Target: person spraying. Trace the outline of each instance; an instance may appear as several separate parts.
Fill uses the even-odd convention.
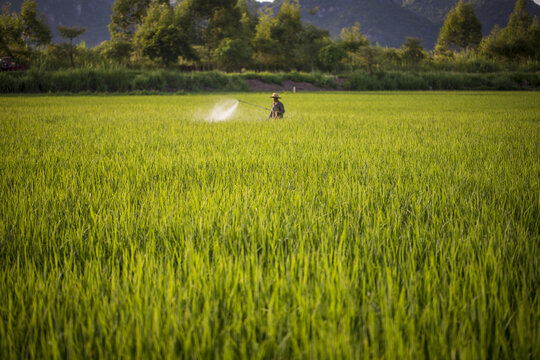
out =
[[[273,98],[273,102],[271,107],[271,111],[269,117],[270,118],[283,118],[284,113],[285,111],[283,103],[279,102],[280,96],[276,93],[271,94],[271,98]]]

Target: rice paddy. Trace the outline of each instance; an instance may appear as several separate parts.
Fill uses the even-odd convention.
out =
[[[269,107],[269,94],[251,93],[169,96],[1,96],[0,101],[0,354],[2,358],[382,358],[539,359],[540,350],[540,94],[536,92],[384,92],[378,93],[327,93],[282,95],[286,111],[284,120],[267,120],[268,112],[240,103],[232,120],[213,123],[204,120],[213,105],[229,97]]]

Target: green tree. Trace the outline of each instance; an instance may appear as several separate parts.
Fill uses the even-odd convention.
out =
[[[115,0],[112,9],[111,22],[109,25],[109,29],[112,39],[120,38],[128,40],[132,39],[137,29],[137,26],[141,25],[143,21],[152,0]],[[168,4],[168,0],[159,0],[157,1],[163,4]]]
[[[351,27],[341,29],[340,38],[345,48],[348,52],[355,53],[363,46],[369,45],[370,43],[367,37],[360,32],[360,25],[358,21]]]
[[[417,38],[411,37],[407,37],[404,43],[401,48],[402,58],[410,63],[412,69],[416,71],[416,67],[426,56],[425,52],[421,44],[423,40]]]
[[[22,35],[27,45],[37,47],[44,45],[50,44],[52,39],[52,35],[48,25],[43,15],[38,18],[35,0],[25,0],[22,5],[19,17],[22,27]]]
[[[294,51],[293,55],[296,61],[297,67],[305,70],[309,69],[313,73],[315,70],[315,66],[319,60],[318,54],[322,48],[331,42],[330,36],[327,30],[320,29],[308,23],[297,36],[298,43]]]
[[[189,14],[192,24],[190,34],[190,40],[195,49],[196,48],[202,64],[203,68],[207,66],[212,67],[216,65],[216,60],[213,56],[214,52],[221,44],[222,40],[226,39],[237,40],[242,40],[246,43],[250,42],[252,38],[257,20],[253,7],[245,0],[184,0],[177,5],[183,8],[185,13]]]
[[[250,5],[247,0],[238,0],[237,6],[241,14],[240,26],[241,28],[241,36],[245,41],[250,41],[254,38],[256,26],[258,22],[258,18],[256,5],[253,3]]]
[[[460,0],[456,6],[450,10],[441,29],[436,46],[436,52],[440,54],[447,54],[448,51],[455,47],[462,50],[472,47],[476,47],[482,39],[481,24],[475,14],[473,4],[466,4],[464,0]]]
[[[185,0],[180,3],[179,7],[183,7],[184,11],[189,14],[193,22],[193,43],[197,45],[205,45],[212,49],[218,46],[221,40],[227,37],[236,38],[240,28],[238,25],[241,19],[241,13],[236,0]]]
[[[284,64],[286,69],[292,69],[296,63],[296,59],[292,55],[299,42],[298,35],[302,32],[303,28],[301,17],[300,7],[298,3],[291,3],[285,0],[275,20],[274,26],[271,30],[271,36],[279,41],[280,48],[275,50],[280,52],[281,62]]]
[[[240,71],[242,67],[246,67],[251,64],[253,53],[252,49],[249,43],[242,39],[236,39],[224,38],[214,52],[214,57],[216,60],[219,67],[224,70],[229,71],[234,71],[232,70]]]
[[[319,53],[319,58],[323,66],[328,70],[332,70],[336,74],[339,63],[348,55],[345,49],[341,44],[337,43],[331,43],[321,49]]]
[[[522,31],[527,31],[532,24],[533,20],[528,12],[526,8],[526,4],[527,4],[526,0],[517,0],[513,11],[509,17],[508,28],[515,30]]]
[[[184,0],[183,2],[189,7],[194,14],[203,18],[208,18],[212,16],[216,9],[223,8],[233,8],[237,4],[237,0]]]
[[[278,50],[280,45],[278,39],[272,37],[272,30],[274,26],[275,19],[274,21],[272,10],[269,9],[262,14],[256,27],[255,35],[253,41],[256,62],[267,69],[278,65],[281,58],[281,51]]]
[[[489,56],[504,58],[511,60],[520,59],[522,60],[535,58],[540,60],[540,27],[537,18],[533,19],[526,10],[526,0],[517,0],[515,7],[509,18],[508,25],[502,29],[497,26],[493,28],[490,35],[484,38],[480,46],[481,52]]]
[[[344,28],[341,31],[340,36],[341,42],[347,52],[348,63],[352,66],[357,54],[362,47],[365,47],[371,45],[367,37],[361,33],[360,29],[360,25],[357,21],[352,27]],[[369,52],[369,50],[366,51]]]
[[[13,57],[16,53],[24,48],[24,42],[22,37],[23,27],[16,13],[11,11],[11,3],[7,2],[1,7],[0,20],[0,56],[8,56]]]
[[[384,48],[383,47],[381,56],[382,58],[382,62],[385,66],[392,67],[401,67],[402,63],[401,51],[399,49],[393,48]]]
[[[131,41],[126,40],[117,38],[110,41],[105,41],[100,44],[97,49],[102,58],[107,59],[119,64],[126,65],[128,64],[129,58],[133,49],[133,45]]]
[[[272,66],[276,68],[287,69],[293,69],[297,63],[297,59],[293,56],[300,40],[300,35],[303,30],[303,25],[301,21],[300,6],[296,3],[292,4],[287,1],[285,1],[276,17],[272,17],[272,13],[270,11],[262,15],[257,26],[254,41],[256,56],[260,63],[266,66]]]
[[[383,49],[379,46],[371,46],[362,46],[358,52],[359,61],[361,65],[365,66],[370,74],[373,74],[373,67],[381,63],[383,59]]]
[[[174,10],[168,5],[156,0],[151,3],[144,21],[137,31],[134,38],[135,42],[135,47],[143,55],[155,60],[159,60],[167,66],[178,61],[179,56],[189,59],[196,59],[196,55],[191,45],[189,35],[189,20],[189,14],[180,7]]]
[[[234,6],[229,8],[223,7],[215,8],[208,20],[208,23],[206,27],[203,31],[203,41],[208,48],[212,50],[218,47],[223,39],[229,38],[230,39],[238,39],[242,37],[242,26],[239,26],[242,18],[242,14],[239,7]]]
[[[87,30],[86,28],[72,27],[65,26],[61,26],[57,28],[57,29],[61,37],[65,38],[70,40],[70,62],[72,67],[74,67],[73,55],[74,49],[73,44],[73,40],[83,34]]]

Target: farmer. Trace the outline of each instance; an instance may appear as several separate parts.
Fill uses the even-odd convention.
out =
[[[271,107],[271,112],[269,116],[269,118],[283,118],[283,115],[285,111],[284,106],[278,99],[280,98],[278,94],[274,92],[271,96],[272,99],[273,97],[273,103]]]

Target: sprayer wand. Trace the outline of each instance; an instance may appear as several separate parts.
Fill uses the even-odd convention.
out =
[[[241,103],[242,103],[256,107],[264,109],[268,111],[270,111],[270,109],[259,105],[254,104],[241,100],[238,99],[237,101]]]

